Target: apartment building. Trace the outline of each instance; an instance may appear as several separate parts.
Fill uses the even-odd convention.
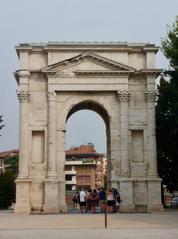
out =
[[[91,143],[86,144],[88,145],[82,145],[78,147],[72,147],[71,149],[67,150],[66,151],[65,171],[66,185],[66,191],[72,191],[79,190],[82,188],[86,189],[93,188],[91,189],[98,188],[104,186],[104,179],[106,167],[106,158],[104,154],[98,153],[96,151],[93,144]]]

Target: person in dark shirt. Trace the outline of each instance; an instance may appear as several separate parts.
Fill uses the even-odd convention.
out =
[[[119,211],[120,201],[121,203],[120,194],[117,189],[113,188],[112,189],[112,190],[114,198],[113,212],[118,212]]]
[[[98,198],[99,200],[98,194],[96,190],[97,189],[94,189],[91,194],[91,211],[92,213],[96,213],[96,208],[98,204]]]
[[[103,187],[101,189],[100,187],[99,196],[99,204],[101,212],[104,212],[105,210],[105,206],[106,194]]]

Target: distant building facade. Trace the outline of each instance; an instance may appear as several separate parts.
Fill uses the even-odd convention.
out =
[[[106,159],[103,154],[97,153],[95,149],[93,144],[89,143],[88,145],[82,145],[78,147],[72,147],[71,149],[67,150],[66,151],[65,172],[66,187],[66,191],[71,191],[80,190],[81,188],[85,188],[86,190],[90,188],[94,189],[95,188],[103,187],[104,185],[104,180],[106,164]]]

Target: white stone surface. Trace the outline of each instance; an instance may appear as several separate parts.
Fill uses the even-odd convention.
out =
[[[155,125],[155,78],[161,70],[155,68],[155,54],[159,48],[152,44],[104,43],[70,43],[50,42],[46,44],[20,44],[16,48],[20,58],[20,68],[15,75],[19,85],[20,117],[20,152],[19,175],[17,181],[17,191],[15,213],[27,212],[55,213],[66,211],[65,196],[65,177],[64,173],[66,120],[75,112],[81,109],[90,109],[100,114],[106,124],[108,159],[108,178],[110,186],[116,187],[121,191],[123,203],[120,209],[124,212],[162,210],[161,202],[160,181],[157,175]]]

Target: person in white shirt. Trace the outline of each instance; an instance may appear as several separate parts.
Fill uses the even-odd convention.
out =
[[[80,209],[81,213],[85,212],[86,208],[86,192],[85,194],[83,187],[82,189],[79,193],[79,201]]]

